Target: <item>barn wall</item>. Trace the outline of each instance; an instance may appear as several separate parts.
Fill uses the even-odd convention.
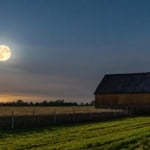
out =
[[[150,110],[150,94],[102,94],[98,95],[95,95],[95,105],[97,108],[102,107],[100,108],[105,107],[114,107],[118,108],[125,107],[135,107],[142,108],[142,106],[145,110],[145,108],[149,110]]]

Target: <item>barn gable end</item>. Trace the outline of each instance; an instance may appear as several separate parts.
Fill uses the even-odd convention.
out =
[[[142,110],[146,110],[150,111],[150,74],[149,72],[147,73],[139,73],[119,74],[115,74],[105,75],[104,77],[96,89],[94,93],[95,95],[95,106],[103,108],[104,107],[123,108],[137,108]]]

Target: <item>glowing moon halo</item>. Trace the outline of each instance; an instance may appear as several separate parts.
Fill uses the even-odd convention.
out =
[[[4,45],[0,45],[0,61],[7,61],[11,56],[11,51],[9,47]]]

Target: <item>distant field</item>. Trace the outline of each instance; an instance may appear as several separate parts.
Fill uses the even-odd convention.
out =
[[[12,112],[16,115],[20,116],[21,115],[32,115],[34,113],[36,115],[52,114],[57,113],[57,114],[62,113],[79,113],[83,112],[81,113],[92,112],[105,112],[112,111],[112,112],[115,110],[107,109],[95,109],[95,107],[93,106],[79,106],[69,107],[71,106],[65,107],[28,107],[30,106],[26,107],[5,107],[1,106],[0,109],[0,116],[11,116]]]
[[[75,126],[64,126],[47,128],[30,130],[22,132],[23,131],[12,131],[8,132],[0,131],[0,149],[3,150],[60,150],[121,150],[119,149],[126,150],[150,150],[150,117],[136,117],[134,118],[129,118],[111,121],[95,123],[84,124],[80,124]]]

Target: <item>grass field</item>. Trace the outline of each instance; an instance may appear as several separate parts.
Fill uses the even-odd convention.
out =
[[[81,106],[65,107],[28,107],[30,106],[26,107],[7,107],[1,106],[0,109],[0,116],[11,116],[13,111],[14,115],[20,116],[23,115],[33,115],[33,111],[35,115],[45,115],[57,113],[57,114],[64,113],[78,113],[95,112],[109,112],[111,111],[112,112],[117,110],[107,109],[95,109],[95,107],[93,106]],[[118,109],[117,111],[119,111]]]
[[[99,149],[106,150],[134,150],[134,149],[141,150],[150,150],[150,117],[134,117],[132,118],[127,118],[109,121],[96,123],[92,123],[80,124],[73,126],[63,126],[47,128],[30,130],[22,131],[11,131],[7,132],[3,131],[0,131],[0,150],[26,150],[30,149],[37,150],[77,150],[81,149],[86,150],[101,150]]]

